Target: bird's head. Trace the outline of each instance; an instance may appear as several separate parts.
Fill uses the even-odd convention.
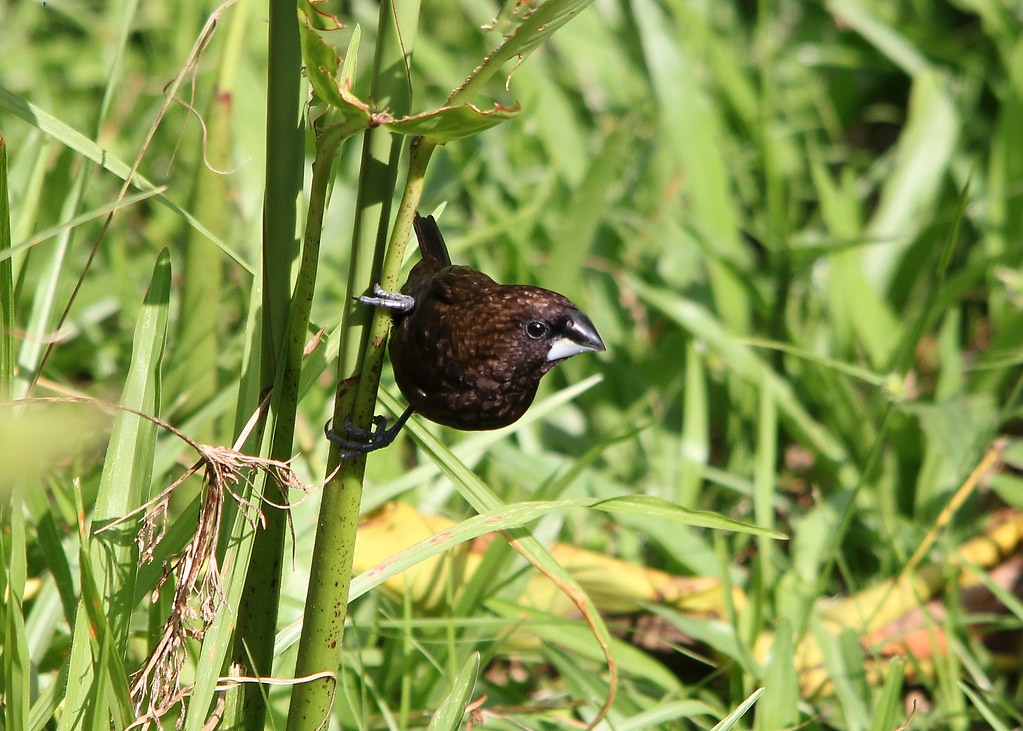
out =
[[[499,287],[506,303],[502,308],[504,322],[500,324],[507,346],[515,351],[517,358],[540,376],[567,358],[582,353],[607,350],[590,319],[565,297],[552,291],[530,286],[510,285]]]

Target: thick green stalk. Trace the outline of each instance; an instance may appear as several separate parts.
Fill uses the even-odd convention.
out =
[[[363,486],[365,456],[343,461],[335,477],[324,488],[310,573],[311,577],[296,668],[296,678],[339,668]],[[354,413],[356,422],[368,424],[374,409],[389,322],[386,311],[374,314],[358,384],[350,380],[339,394],[334,415],[342,419]],[[381,272],[383,287],[395,288],[415,210],[422,193],[426,169],[435,146],[423,140],[413,148],[408,179]],[[318,728],[330,712],[336,683],[328,677],[297,685],[293,693],[288,726],[289,731]],[[336,469],[338,462],[334,451],[328,466],[328,474]]]
[[[343,338],[338,362],[340,387],[335,404],[334,419],[338,425],[350,420],[367,427],[372,417],[388,323],[386,314],[350,306],[350,295],[365,291],[371,281],[381,281],[385,287],[396,287],[404,245],[410,231],[412,217],[409,213],[400,247],[394,248],[400,222],[392,233],[386,261],[382,261],[402,139],[379,130],[369,130],[364,145],[348,287],[342,318]],[[295,673],[297,677],[336,671],[339,667],[363,485],[365,457],[346,461],[338,471],[337,451],[333,451],[326,470],[330,478],[323,491],[310,574],[309,587]],[[407,114],[412,104],[406,68],[418,25],[419,0],[382,4],[371,95],[396,116]],[[290,731],[320,728],[330,713],[336,688],[334,679],[324,678],[303,683],[294,687],[288,722]],[[417,189],[416,202],[422,189],[421,173]]]
[[[295,0],[270,0],[265,197],[263,215],[263,267],[264,342],[263,383],[266,388],[274,383],[285,345],[285,335],[290,297],[292,263],[297,254],[298,204],[301,195],[304,160],[304,140],[301,109],[301,50]]]
[[[291,457],[297,390],[288,388],[299,376],[287,370],[297,367],[293,359],[294,335],[289,329],[300,327],[301,313],[293,312],[294,304],[304,298],[291,295],[291,265],[297,253],[298,207],[301,192],[304,157],[301,80],[301,49],[295,0],[270,0],[268,77],[266,189],[263,216],[262,279],[263,292],[261,374],[261,389],[274,388],[267,425],[272,433],[271,457],[285,459]],[[280,593],[280,581],[287,513],[263,502],[265,526],[256,536],[240,607],[233,663],[249,674],[264,676],[271,674],[273,646]],[[256,686],[247,687],[240,723],[247,729],[260,730],[264,727],[265,709],[262,690]],[[300,271],[298,289],[310,277],[315,278],[315,262],[311,272]],[[279,494],[270,494],[271,502],[280,502]],[[303,269],[309,269],[308,256],[303,256]],[[306,301],[305,320],[309,316]]]

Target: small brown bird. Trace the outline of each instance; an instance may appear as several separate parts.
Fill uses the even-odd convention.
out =
[[[375,450],[390,444],[413,412],[437,423],[463,430],[490,430],[508,425],[521,418],[533,400],[541,377],[563,360],[580,353],[606,350],[591,320],[562,295],[534,286],[498,284],[486,275],[467,266],[452,265],[444,240],[433,216],[423,218],[417,213],[413,222],[422,258],[413,268],[401,293],[391,293],[375,285],[373,297],[359,296],[360,303],[391,309],[393,322],[388,349],[398,387],[410,405],[389,429],[384,416],[375,417],[372,432],[346,425],[344,436],[326,428],[326,436],[341,448],[344,457]]]

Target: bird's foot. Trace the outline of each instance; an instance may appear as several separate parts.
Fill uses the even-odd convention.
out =
[[[361,454],[365,454],[387,446],[395,439],[398,430],[386,428],[386,417],[379,415],[373,418],[373,427],[369,429],[360,428],[347,421],[342,432],[338,433],[331,428],[331,422],[326,423],[324,431],[327,439],[339,447],[341,457],[345,459]]]
[[[405,312],[411,311],[415,306],[415,297],[398,292],[390,292],[384,289],[378,284],[374,284],[373,288],[374,296],[369,296],[363,295],[356,298],[359,303],[368,305]]]
[[[411,407],[404,412],[392,426],[387,427],[385,416],[377,415],[372,418],[372,429],[364,429],[356,426],[350,421],[346,421],[344,431],[340,434],[332,429],[330,420],[325,424],[324,431],[326,438],[339,447],[341,459],[346,459],[383,448],[391,444],[412,413]]]

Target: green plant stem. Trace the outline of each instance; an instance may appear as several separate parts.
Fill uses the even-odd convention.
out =
[[[296,234],[304,157],[301,109],[301,48],[294,0],[271,0],[268,72],[266,174],[263,219],[263,253],[264,357],[262,369],[264,388],[273,384],[284,347],[291,282],[290,272],[297,248]]]
[[[338,361],[339,390],[335,401],[334,423],[343,424],[349,420],[367,427],[372,416],[382,352],[377,356],[375,370],[364,367],[377,337],[378,320],[382,320],[382,338],[386,340],[388,318],[375,316],[370,309],[351,306],[351,296],[366,289],[369,281],[396,281],[397,269],[386,280],[381,273],[391,201],[402,142],[401,138],[370,128],[365,135],[353,233],[347,295],[342,313],[342,339]],[[339,667],[365,470],[365,457],[348,460],[339,467],[337,450],[331,450],[318,520],[303,627],[295,670],[296,677],[335,671]],[[407,114],[412,104],[407,65],[418,27],[420,0],[404,0],[381,5],[371,87],[372,98],[396,116]],[[321,728],[331,711],[336,687],[333,678],[325,677],[294,686],[287,726],[290,731]],[[363,397],[368,381],[373,384],[367,407],[356,409],[357,397]]]
[[[400,289],[399,277],[407,243],[411,233],[414,216],[421,198],[428,166],[436,145],[421,137],[412,140],[408,175],[380,274],[381,287],[389,291],[396,291]],[[359,423],[369,424],[375,405],[386,340],[390,325],[390,314],[385,310],[379,307],[374,315],[362,361],[361,374],[354,414]]]
[[[304,158],[301,81],[301,49],[295,0],[271,0],[269,8],[269,33],[266,182],[263,217],[262,277],[263,299],[261,351],[261,390],[274,387],[267,423],[271,431],[270,456],[278,459],[291,457],[296,407],[298,374],[288,370],[300,366],[301,345],[297,365],[293,352],[296,337],[303,338],[308,314],[307,293],[298,292],[315,278],[315,258],[309,272],[311,252],[304,252],[294,298],[291,292],[291,271],[297,248],[296,231]],[[280,580],[288,512],[263,503],[264,529],[256,535],[239,612],[233,664],[251,675],[270,675],[280,591]],[[254,730],[263,728],[266,713],[263,688],[250,684],[245,692],[239,725]],[[295,303],[305,306],[305,316],[295,310]],[[266,482],[262,479],[255,488],[257,496]],[[280,495],[270,495],[270,502],[280,503]],[[258,439],[261,428],[253,438]]]
[[[311,568],[311,579],[295,674],[301,677],[324,671],[333,671],[339,666],[363,487],[365,456],[344,460],[338,469],[336,456],[332,456],[329,469],[338,471],[324,489]],[[374,410],[390,317],[384,310],[374,313],[357,386],[351,380],[343,384],[335,407],[335,418],[342,419],[353,413],[358,423],[368,424]],[[395,289],[415,211],[422,193],[426,170],[435,145],[417,137],[413,142],[408,178],[381,271],[383,287]],[[330,711],[335,685],[332,678],[322,678],[298,685],[293,692],[288,728],[294,730],[319,727]]]

